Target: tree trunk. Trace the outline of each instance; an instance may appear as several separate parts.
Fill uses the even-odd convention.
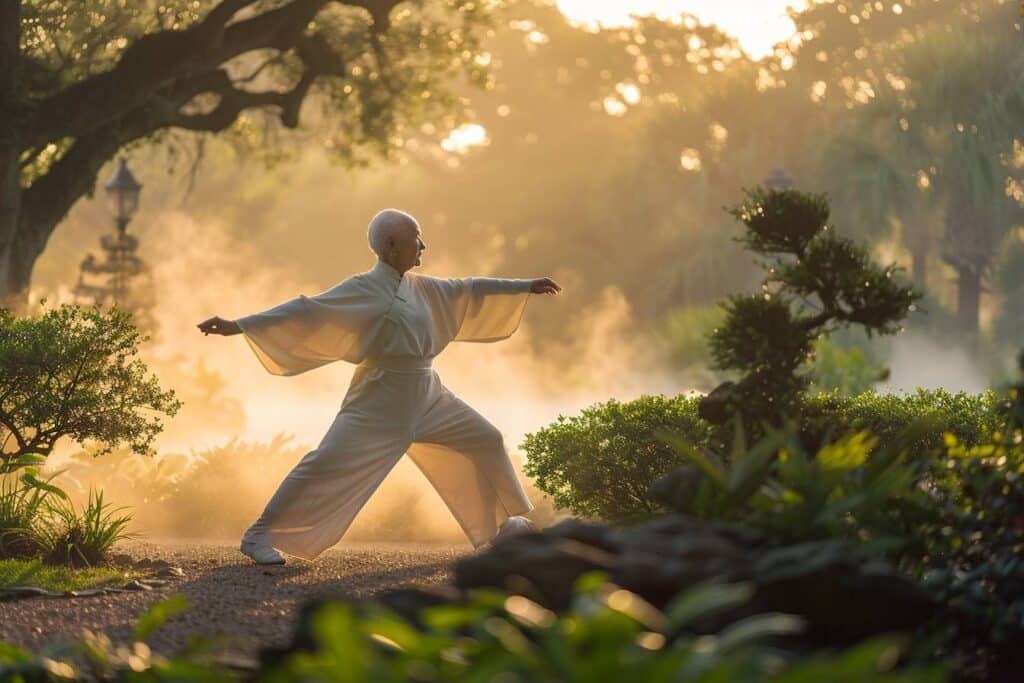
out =
[[[959,325],[972,344],[978,340],[980,300],[983,276],[991,262],[992,252],[991,235],[984,215],[976,209],[974,201],[966,187],[962,184],[953,188],[946,211],[943,257],[958,272],[957,314]]]
[[[927,290],[928,266],[928,261],[930,242],[926,236],[924,239],[914,236],[907,239],[907,246],[911,259],[911,269],[913,281],[917,288],[923,292]]]
[[[977,340],[979,328],[979,316],[982,278],[980,269],[969,266],[958,268],[958,296],[957,315],[962,330],[967,334],[970,341]]]
[[[12,282],[11,275],[21,207],[21,177],[19,160],[23,127],[23,114],[19,97],[18,67],[20,30],[20,0],[0,0],[0,305],[8,305],[8,298],[20,283]],[[21,289],[27,289],[26,281]]]

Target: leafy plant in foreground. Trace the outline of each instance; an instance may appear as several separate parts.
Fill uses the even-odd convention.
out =
[[[926,420],[908,427],[902,436],[879,447],[878,439],[863,430],[826,444],[814,453],[809,453],[793,428],[773,430],[749,447],[739,425],[730,454],[721,455],[669,433],[663,437],[691,461],[657,483],[652,493],[678,512],[702,519],[735,522],[769,533],[776,543],[838,538],[876,544],[878,552],[891,555],[912,546],[922,553],[924,547],[913,531],[923,521],[934,521],[924,493],[916,487],[925,465],[907,458],[907,445],[919,439],[919,434],[929,428]]]
[[[578,580],[573,604],[567,611],[557,614],[524,597],[496,591],[474,591],[464,603],[425,608],[417,614],[418,626],[376,603],[351,604],[330,600],[313,609],[308,620],[312,638],[308,647],[290,652],[246,676],[258,681],[371,681],[378,683],[417,681],[478,682],[502,680],[593,683],[613,680],[738,682],[871,681],[930,683],[946,679],[938,665],[915,670],[894,670],[904,643],[896,637],[874,639],[842,652],[810,655],[785,651],[776,641],[802,629],[800,619],[776,613],[750,615],[714,633],[697,633],[694,625],[717,612],[747,603],[752,591],[747,584],[704,584],[685,591],[662,612],[635,594],[608,583],[602,574],[587,574]],[[185,607],[180,597],[157,605],[140,619],[132,647],[116,647],[104,636],[90,635],[78,647],[85,657],[43,657],[0,643],[0,678],[18,676],[33,680],[145,680],[220,681],[238,680],[236,675],[210,662],[200,649],[168,659],[152,653],[143,642],[161,622]]]

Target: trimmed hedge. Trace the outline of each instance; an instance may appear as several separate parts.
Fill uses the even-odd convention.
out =
[[[721,453],[728,452],[733,438],[732,426],[714,427],[697,416],[699,397],[675,396],[644,396],[628,403],[612,400],[586,408],[578,416],[560,416],[556,422],[526,436],[521,447],[527,458],[524,469],[540,490],[552,497],[555,504],[581,517],[625,522],[647,517],[662,509],[648,492],[652,483],[687,460],[658,436],[665,431],[683,436],[692,443]],[[806,399],[799,428],[808,444],[819,444],[866,428],[884,444],[920,416],[931,415],[935,423],[918,444],[922,454],[942,446],[944,433],[953,433],[962,444],[970,446],[984,442],[999,427],[995,393],[972,394],[920,389],[910,394],[879,394],[868,392],[848,398],[835,394],[820,394]]]

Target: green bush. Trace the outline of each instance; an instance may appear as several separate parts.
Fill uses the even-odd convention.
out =
[[[684,459],[656,435],[665,430],[682,432],[703,443],[710,440],[712,427],[697,416],[697,399],[684,397],[644,396],[633,401],[623,403],[613,400],[584,409],[578,416],[568,418],[560,416],[556,422],[532,434],[527,434],[521,447],[527,459],[523,469],[539,489],[552,497],[556,505],[580,516],[620,521],[652,514],[661,508],[648,493],[651,484]]]
[[[729,452],[733,439],[732,426],[713,426],[698,417],[698,397],[645,396],[630,402],[608,401],[583,410],[577,417],[559,417],[558,421],[526,436],[522,449],[527,458],[524,470],[540,490],[552,497],[556,505],[582,517],[619,522],[649,516],[663,508],[648,492],[652,483],[688,460],[667,443],[661,433],[674,433],[699,448],[719,453]],[[924,455],[943,445],[943,436],[947,431],[968,445],[984,444],[999,427],[998,400],[993,392],[977,395],[936,390],[922,390],[909,394],[877,394],[869,391],[850,398],[829,393],[807,398],[799,427],[803,441],[813,450],[828,442],[866,429],[884,444],[899,436],[906,427],[925,415],[931,416],[931,427],[917,435],[913,452]]]
[[[160,413],[174,415],[180,406],[172,391],[164,391],[138,356],[138,345],[143,339],[128,313],[115,309],[83,309],[77,306],[62,306],[33,317],[18,318],[6,309],[0,309],[0,438],[5,446],[0,454],[0,473],[43,462],[62,438],[97,445],[96,454],[103,454],[122,444],[141,454],[152,454],[152,443],[162,429]]]

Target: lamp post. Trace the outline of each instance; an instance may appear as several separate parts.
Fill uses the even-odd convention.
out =
[[[131,294],[129,285],[134,277],[147,271],[145,264],[136,254],[140,242],[135,236],[127,233],[127,226],[137,211],[142,187],[128,168],[126,160],[122,158],[110,180],[104,186],[107,203],[116,224],[116,233],[101,236],[101,246],[105,255],[99,259],[90,252],[80,264],[79,280],[74,289],[76,301],[82,299],[90,300],[94,304],[115,304],[134,313],[139,317],[146,305]],[[101,281],[95,285],[86,282],[87,277],[98,277]]]
[[[105,187],[108,205],[116,220],[119,235],[123,235],[129,222],[138,209],[139,197],[142,186],[137,181],[129,169],[125,158],[121,158],[117,168]]]

